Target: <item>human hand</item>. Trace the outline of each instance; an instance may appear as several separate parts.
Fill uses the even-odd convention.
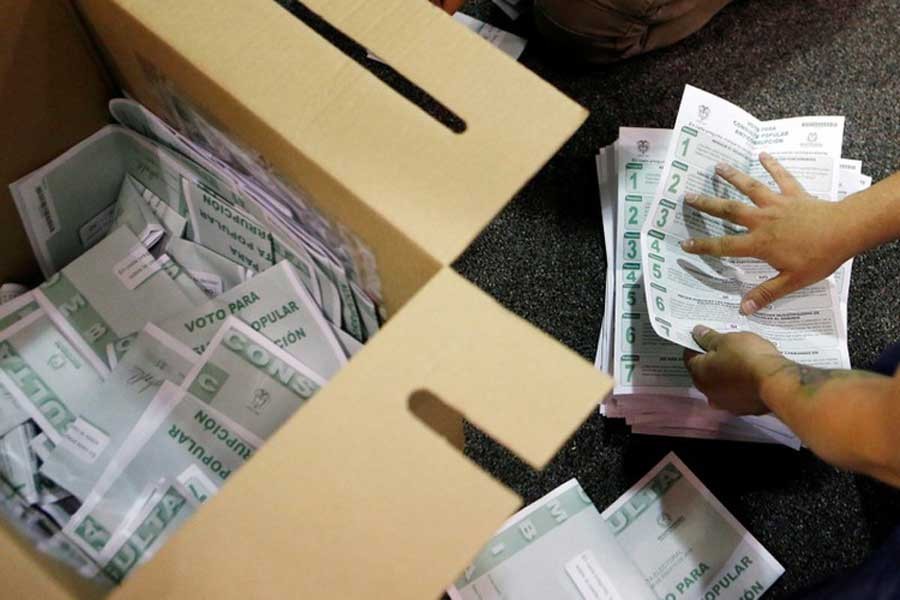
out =
[[[684,361],[697,388],[706,395],[711,406],[742,415],[758,415],[770,412],[763,401],[760,392],[763,379],[787,361],[773,344],[753,333],[736,333],[722,334],[699,324],[693,331],[694,340],[707,352],[703,354],[690,350],[684,350]]]
[[[854,217],[839,203],[833,203],[818,199],[807,193],[795,178],[775,159],[763,152],[758,158],[780,188],[780,193],[771,190],[764,184],[730,166],[722,164],[717,166],[716,173],[748,197],[755,207],[737,201],[690,194],[685,196],[685,203],[698,210],[748,228],[748,232],[744,234],[686,240],[681,246],[687,253],[735,257],[754,257],[763,260],[778,271],[778,275],[759,285],[745,295],[741,303],[741,314],[749,315],[786,295],[828,277],[854,254],[851,237],[840,233],[846,230],[847,220]]]
[[[467,0],[431,0],[432,3],[441,8],[449,14],[453,14],[460,9]]]

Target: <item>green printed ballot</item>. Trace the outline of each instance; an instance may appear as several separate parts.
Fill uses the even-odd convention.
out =
[[[199,358],[194,352],[149,323],[131,344],[109,376],[100,386],[81,399],[80,409],[96,426],[109,434],[108,442],[103,450],[93,455],[74,454],[59,445],[49,453],[40,469],[42,475],[57,483],[83,502],[120,448],[126,443],[138,422],[165,380],[179,385]]]
[[[260,439],[266,439],[276,430],[326,382],[305,365],[239,320],[231,316],[222,326],[197,364],[181,385],[189,392],[231,419]]]
[[[656,596],[618,544],[613,533],[576,480],[572,479],[511,517],[477,555],[472,563],[447,592],[452,600],[476,600],[510,598],[523,600],[657,600]]]
[[[193,241],[229,259],[260,273],[274,263],[271,243],[268,230],[255,218],[218,194],[208,187],[185,179],[183,183],[183,196],[187,204]]]
[[[45,461],[55,447],[55,446],[44,433],[41,433],[31,439],[30,446],[33,452],[41,461]],[[46,482],[49,488],[53,486],[52,482]],[[67,491],[66,491],[65,495],[69,495]]]
[[[28,420],[29,416],[28,412],[21,407],[11,392],[10,392],[0,383],[0,435],[3,435]],[[27,315],[40,309],[32,293],[26,293],[10,301],[4,303],[0,308],[0,332]]]
[[[677,598],[687,600],[758,598],[784,573],[784,569],[774,558],[727,510],[674,454],[670,453],[648,474],[602,514],[624,552],[628,555],[659,598]]]
[[[336,337],[347,358],[352,357],[362,349],[363,344],[342,330],[336,325],[329,323],[330,328]]]
[[[118,196],[125,178],[129,174],[182,216],[187,214],[181,195],[182,178],[201,182],[225,196],[231,194],[231,186],[211,173],[180,155],[123,127],[109,125],[86,139],[53,161],[12,184],[10,188],[39,264],[45,276],[49,277],[77,258],[99,241],[108,233],[114,222]]]
[[[65,527],[62,532],[99,564],[107,563],[115,546],[116,533],[130,522],[132,517],[146,505],[153,490],[160,480],[166,478],[183,480],[199,501],[214,495],[234,470],[250,459],[261,441],[203,402],[166,381],[160,389],[126,445],[122,447],[82,506]],[[163,534],[175,523],[170,517],[156,522],[155,536]]]
[[[694,600],[739,600],[746,597],[759,598],[785,570],[722,506],[673,453],[669,455],[601,515],[573,479],[511,518],[448,592],[453,600],[481,600],[488,598],[599,600],[665,599]]]
[[[322,295],[322,309],[326,317],[330,321],[343,329],[357,340],[364,341],[360,336],[358,314],[355,318],[350,311],[355,311],[352,299],[352,293],[347,285],[346,277],[340,265],[323,253],[311,246],[307,248],[316,268],[316,276]],[[349,298],[350,304],[346,304]]]
[[[166,252],[173,261],[182,267],[185,271],[206,294],[209,298],[214,298],[250,280],[256,274],[253,270],[216,253],[198,244],[178,238],[173,238],[166,243]]]
[[[273,256],[273,261],[277,263],[283,260],[288,260],[296,270],[309,293],[318,305],[322,307],[322,293],[316,275],[317,268],[308,252],[301,243],[289,243],[290,236],[274,218],[268,218],[267,222],[270,232]]]
[[[362,324],[363,332],[366,340],[371,337],[379,330],[379,319],[376,306],[372,299],[357,285],[350,279],[349,283]]]
[[[183,154],[195,160],[199,157],[194,150],[190,142],[183,136],[139,103],[133,100],[125,98],[114,98],[109,103],[109,110],[114,119],[120,124],[156,142]]]
[[[304,195],[288,186],[257,153],[237,145],[185,103],[165,94],[166,118],[184,130],[177,130],[130,98],[110,101],[110,114],[122,125],[108,125],[9,187],[45,281],[32,291],[12,283],[0,288],[0,509],[40,551],[67,564],[104,589],[119,583],[152,557],[184,522],[256,453],[257,449],[318,392],[380,327],[380,287],[373,253],[346,228],[325,218]]]
[[[161,270],[167,274],[181,291],[189,300],[195,306],[203,303],[207,301],[209,297],[206,291],[192,278],[188,272],[166,254],[160,254],[156,261]]]
[[[182,236],[185,232],[187,223],[187,219],[176,210],[131,175],[126,175],[125,181],[123,181],[123,190],[128,185],[136,191],[152,212],[166,231],[169,236],[176,238]]]
[[[119,583],[135,568],[150,560],[162,546],[171,534],[179,528],[202,502],[198,497],[205,499],[207,495],[196,487],[194,480],[196,476],[190,474],[183,478],[186,483],[165,478],[143,495],[139,510],[134,511],[111,539],[100,561],[104,575],[114,582]]]
[[[0,478],[4,479],[26,503],[33,505],[39,502],[40,497],[37,479],[37,461],[29,445],[36,432],[32,423],[28,422],[18,426],[0,438]]]
[[[166,229],[152,210],[149,204],[143,198],[139,189],[140,185],[128,174],[123,181],[114,213],[114,221],[112,228],[127,226],[148,250],[156,245],[166,235]]]
[[[350,286],[350,281],[343,266],[326,252],[317,244],[309,244],[306,249],[316,268],[316,276],[319,283],[323,298],[322,306],[327,318],[359,341],[365,341],[361,319],[354,300],[354,295]]]
[[[35,298],[61,331],[86,355],[97,371],[104,376],[109,372],[105,362],[107,344],[127,335],[140,331],[146,323],[160,320],[191,309],[195,304],[127,228],[120,227],[36,290]]]
[[[100,452],[107,443],[109,435],[81,415],[78,406],[81,399],[92,393],[101,382],[100,375],[59,330],[43,309],[37,309],[0,332],[0,382],[13,396],[20,407],[25,410],[54,444],[65,446],[72,453],[87,456]]]
[[[653,200],[640,230],[640,260],[635,262],[642,276],[648,321],[658,337],[701,352],[691,332],[699,322],[719,332],[750,331],[770,341],[787,357],[817,368],[848,369],[850,365],[838,294],[832,279],[823,280],[746,315],[739,310],[746,293],[778,274],[766,261],[744,257],[700,257],[684,250],[682,243],[694,239],[740,234],[742,229],[730,221],[699,211],[684,202],[688,192],[752,204],[751,200],[716,174],[716,165],[724,163],[749,175],[771,189],[776,189],[775,183],[758,158],[763,151],[773,156],[813,196],[829,200],[837,198],[844,123],[844,117],[815,116],[763,121],[721,98],[690,86],[686,86]]]
[[[306,365],[322,379],[329,379],[346,361],[345,354],[320,311],[300,281],[294,268],[286,261],[282,261],[249,281],[204,304],[160,323],[159,327],[200,354],[228,317],[235,316]]]
[[[359,312],[357,309],[349,279],[340,265],[331,261],[316,262],[336,286],[340,297],[341,307],[341,328],[359,341],[365,341],[366,337],[363,332],[363,327]]]
[[[63,532],[108,570],[111,577],[119,579],[135,565],[153,540],[168,535],[193,508],[188,504],[201,503],[216,493],[233,471],[243,465],[261,444],[316,392],[321,382],[301,364],[236,318],[230,318],[178,389],[168,381],[164,383],[79,510]],[[160,480],[177,481],[190,496],[168,486],[159,487]],[[159,504],[169,494],[169,500]]]

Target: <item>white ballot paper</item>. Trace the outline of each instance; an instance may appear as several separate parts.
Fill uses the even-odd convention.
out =
[[[849,159],[842,159],[840,165],[840,171],[837,200],[842,200],[848,196],[866,189],[871,186],[872,179],[862,173],[862,161]],[[839,292],[842,320],[846,329],[848,322],[848,305],[853,258],[851,258],[842,265],[834,274],[835,283]]]
[[[614,393],[645,394],[703,397],[692,386],[690,376],[683,364],[681,347],[658,336],[649,322],[650,318],[645,300],[644,281],[641,266],[642,242],[640,234],[648,210],[661,180],[665,157],[671,138],[671,130],[620,128],[620,137],[615,147],[618,168],[618,211],[620,218],[617,224],[615,274],[615,325],[616,333],[613,345],[613,376],[616,382]],[[650,242],[650,249],[655,253],[662,250],[662,242],[655,239]]]
[[[639,233],[658,187],[672,130],[622,127],[615,144],[599,150],[597,162],[608,264],[604,315],[595,363],[597,368],[614,376],[616,385],[611,397],[601,405],[601,414],[614,418],[625,418],[634,433],[784,444],[795,449],[800,447],[800,441],[772,415],[760,417],[737,417],[724,411],[709,408],[703,395],[694,388],[681,359],[682,351],[679,346],[658,336],[650,324],[643,288],[644,279],[640,262],[641,249]],[[870,186],[871,179],[861,173],[861,161],[841,159],[838,199]],[[851,260],[835,273],[842,315],[841,322],[845,328]],[[663,243],[654,238],[650,248],[658,253]],[[607,215],[611,203],[615,214]]]
[[[612,336],[614,332],[613,322],[615,307],[616,268],[615,261],[615,238],[617,234],[616,215],[617,189],[615,181],[616,175],[615,147],[611,145],[600,149],[596,161],[601,207],[601,215],[604,234],[604,246],[606,258],[606,269],[604,299],[604,311],[598,348],[594,365],[601,371],[610,373],[612,368],[613,354]]]
[[[518,59],[523,52],[527,44],[527,40],[521,37],[489,24],[470,16],[458,12],[452,17],[457,21],[514,59]]]
[[[828,368],[850,368],[838,294],[833,280],[829,279],[796,292],[747,317],[739,314],[740,299],[749,290],[776,274],[766,263],[755,259],[714,258],[687,254],[680,248],[680,241],[696,237],[711,237],[740,233],[743,229],[685,206],[683,199],[686,192],[747,201],[745,197],[714,173],[715,164],[724,162],[768,184],[775,186],[756,158],[764,150],[780,161],[811,194],[829,200],[837,197],[844,117],[803,117],[763,122],[716,96],[687,85],[663,168],[662,181],[641,232],[644,289],[651,325],[660,337],[700,351],[690,332],[699,323],[723,332],[752,331],[774,343],[785,355],[804,364]]]
[[[492,0],[493,4],[499,8],[508,17],[512,20],[517,20],[521,15],[521,10],[519,7],[521,0]]]
[[[600,515],[574,478],[512,517],[486,546],[448,592],[452,600],[639,600],[644,598],[690,600],[737,600],[747,597],[758,598],[783,574],[784,569],[699,481],[674,454],[669,454],[655,468]]]

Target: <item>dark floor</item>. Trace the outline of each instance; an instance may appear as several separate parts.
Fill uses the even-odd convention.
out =
[[[721,95],[764,119],[810,114],[841,114],[847,117],[844,156],[864,160],[864,171],[878,181],[900,167],[900,3],[895,0],[737,0],[701,32],[673,48],[612,66],[588,68],[569,66],[548,58],[535,43],[530,45],[520,62],[591,110],[591,117],[578,133],[493,222],[455,265],[457,270],[518,314],[593,361],[603,309],[605,256],[593,158],[598,148],[614,141],[619,126],[672,127],[684,83]],[[900,493],[868,479],[836,470],[804,451],[735,443],[673,440],[630,435],[624,425],[593,416],[543,473],[535,473],[473,432],[467,450],[471,457],[531,501],[575,475],[599,507],[606,507],[669,451],[674,449],[730,510],[784,565],[787,572],[767,598],[782,598],[860,562],[900,523]],[[900,339],[900,246],[894,244],[863,255],[854,266],[850,313],[850,351],[855,367],[867,367],[887,343]],[[514,24],[486,0],[470,0],[463,11],[535,40],[526,18]],[[288,0],[277,0],[296,12],[302,10]]]

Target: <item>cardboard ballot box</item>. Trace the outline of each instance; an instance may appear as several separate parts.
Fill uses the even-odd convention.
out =
[[[448,267],[496,213],[580,125],[586,112],[423,0],[305,0],[306,7],[385,60],[466,122],[458,134],[428,115],[271,0],[77,0],[0,0],[0,138],[4,147],[0,170],[0,280],[38,282],[39,274],[6,185],[58,155],[108,122],[108,98],[120,95],[116,83],[158,114],[163,114],[149,74],[154,73],[309,195],[320,210],[364,239],[377,258],[389,321],[356,357],[306,406],[146,565],[112,593],[112,598],[435,598],[522,500],[461,454],[461,415],[537,468],[546,463],[608,391],[610,382],[587,362],[502,308]],[[101,594],[31,549],[5,526],[0,531],[0,579],[5,597],[26,599],[91,598]]]

